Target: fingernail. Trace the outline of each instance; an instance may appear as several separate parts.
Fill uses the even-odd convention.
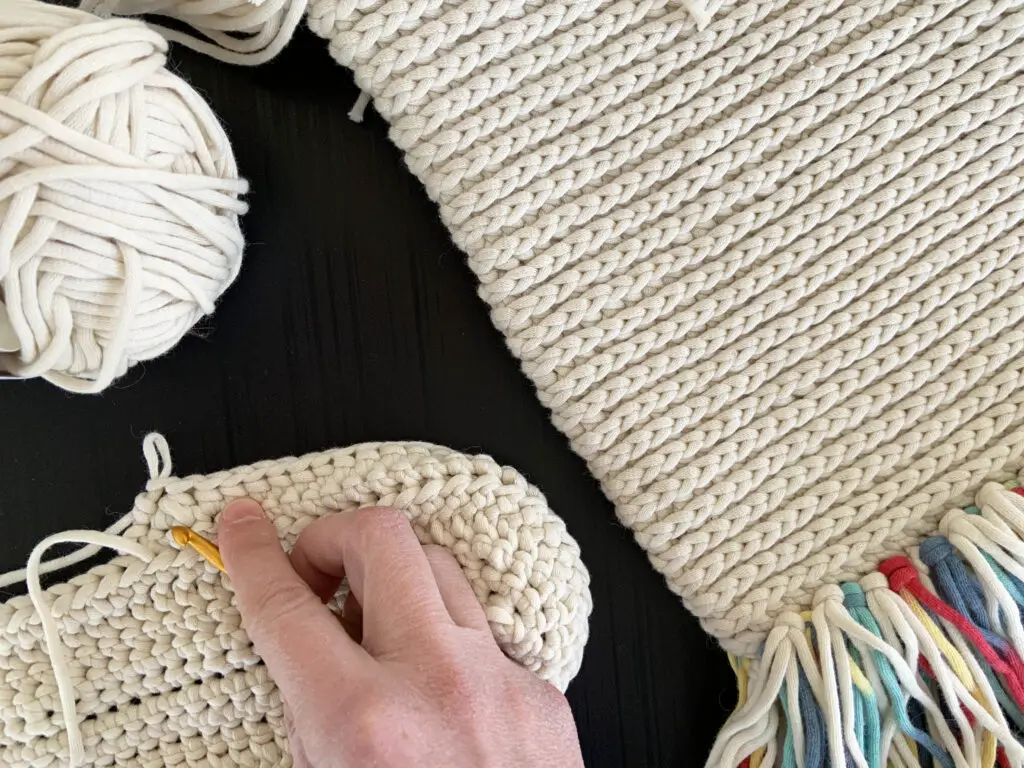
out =
[[[223,523],[234,523],[248,520],[261,519],[265,518],[265,514],[261,506],[255,501],[251,499],[240,499],[233,501],[224,508],[221,517]]]

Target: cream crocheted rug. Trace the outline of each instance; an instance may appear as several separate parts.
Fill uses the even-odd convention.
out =
[[[653,562],[707,628],[736,653],[754,653],[782,611],[805,609],[821,582],[857,576],[933,532],[952,501],[1019,465],[1024,439],[1021,270],[1024,53],[1020,2],[895,2],[748,2],[720,8],[701,32],[682,5],[667,0],[640,2],[322,2],[310,7],[311,23],[374,101],[476,272],[493,316],[557,423],[589,465]]]
[[[1024,448],[1024,250],[1024,44],[1024,9],[1019,0],[759,0],[720,4],[703,30],[687,4],[667,0],[455,1],[313,0],[309,23],[367,92],[479,278],[481,295],[539,394],[669,585],[726,649],[747,658],[745,704],[725,729],[710,764],[870,765],[933,749],[940,764],[974,766],[1024,759],[1015,727],[1024,726],[1024,640],[1019,613],[1024,499],[997,485],[1021,468]],[[927,567],[937,591],[963,618],[963,627],[907,587],[917,546],[941,531],[957,546],[960,581],[947,581]],[[879,638],[855,623],[857,595],[844,608],[841,582],[875,587],[880,563],[906,601],[901,606],[868,596]],[[866,736],[867,701],[887,697],[878,728]],[[976,500],[981,517],[952,510]]]
[[[708,760],[714,766],[1024,766],[1024,498],[1012,491],[1024,451],[1024,252],[1024,42],[1024,12],[1020,0],[734,0],[311,0],[308,21],[370,97],[479,278],[481,295],[539,394],[669,585],[735,659],[742,700]],[[284,45],[298,2],[266,0],[259,10],[224,0],[212,18],[178,14],[242,58],[266,58]],[[256,33],[243,44],[219,34],[225,29]]]
[[[78,530],[52,536],[37,545],[27,570],[0,577],[0,587],[27,578],[30,594],[0,604],[0,765],[37,768],[60,765],[133,766],[238,766],[274,768],[290,765],[281,699],[241,626],[233,596],[222,575],[192,551],[178,549],[168,532],[181,525],[212,537],[217,513],[234,498],[249,496],[261,501],[288,547],[303,528],[322,513],[377,504],[405,511],[422,542],[444,545],[454,553],[484,607],[495,637],[506,654],[563,690],[579,669],[591,610],[588,575],[580,560],[578,546],[538,492],[514,470],[483,456],[468,456],[421,442],[372,444],[255,464],[203,476],[173,477],[166,440],[151,434],[144,445],[152,477],[131,511],[104,534]],[[38,576],[96,554],[97,546],[45,564],[40,559],[49,547],[68,541],[114,548],[126,554],[43,592]]]

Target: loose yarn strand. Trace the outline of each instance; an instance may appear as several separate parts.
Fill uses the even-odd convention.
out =
[[[56,685],[69,747],[69,768],[76,768],[84,764],[85,757],[83,741],[76,706],[74,684],[67,661],[66,649],[41,583],[41,576],[81,562],[97,554],[103,549],[111,549],[126,555],[132,555],[144,563],[154,560],[154,552],[146,545],[119,535],[128,528],[135,513],[130,512],[118,520],[104,532],[85,530],[71,530],[50,535],[38,543],[30,553],[26,568],[0,575],[0,588],[24,581],[33,607],[40,619],[46,651],[50,660]],[[143,449],[151,480],[169,477],[171,470],[170,450],[165,438],[157,433],[150,433],[144,440]],[[48,561],[41,560],[46,551],[56,545],[68,543],[86,545],[67,555]]]
[[[82,562],[98,554],[105,547],[102,545],[89,545],[80,548],[66,555],[46,561],[40,561],[38,568],[38,574],[43,575],[62,570]],[[0,589],[24,582],[28,579],[28,572],[27,567],[10,571],[0,575]],[[131,525],[132,513],[128,513],[102,532],[106,535],[116,537]]]
[[[363,123],[366,110],[370,103],[372,98],[369,92],[361,90],[359,96],[348,114],[350,120],[356,123]]]
[[[789,725],[787,734],[789,741],[787,753],[791,756],[794,768],[805,768],[808,751],[805,747],[805,743],[808,738],[813,739],[813,730],[809,734],[803,719],[803,715],[800,703],[800,673],[796,663],[790,663],[785,670],[785,678],[786,682],[784,691]],[[791,653],[790,658],[794,658],[796,653]]]
[[[143,441],[143,454],[150,480],[149,488],[153,488],[156,481],[169,478],[173,470],[172,458],[168,442],[162,434],[153,432],[146,435]],[[61,570],[80,563],[98,554],[103,548],[112,548],[105,544],[90,544],[63,556],[46,561],[38,561],[36,571],[36,577]],[[111,541],[118,538],[131,524],[135,515],[133,511],[125,514],[102,532]],[[0,575],[0,589],[29,580],[29,568],[23,568],[10,571]]]
[[[952,768],[954,764],[959,768],[971,768],[961,750],[954,735],[946,724],[938,704],[934,700],[920,685],[912,668],[897,651],[894,646],[884,641],[851,620],[844,612],[840,603],[829,600],[825,610],[830,619],[840,627],[844,633],[856,638],[886,659],[896,675],[902,689],[923,706],[926,713],[935,718],[940,740],[938,745],[925,734],[915,733],[915,740],[925,745],[935,758],[948,768]],[[911,636],[909,632],[902,636],[910,640]]]
[[[851,759],[858,768],[874,768],[868,764],[856,735],[854,698],[855,686],[845,642],[838,630],[827,622],[823,609],[820,605],[815,607],[811,619],[818,640],[826,699],[825,706],[837,714],[836,720],[843,730],[840,734],[830,730],[830,759],[833,765],[843,765],[847,762],[844,750],[849,749]]]
[[[76,709],[74,685],[67,662],[65,647],[40,582],[42,554],[53,546],[65,543],[87,544],[97,549],[109,548],[124,554],[129,554],[148,564],[154,557],[149,547],[121,537],[89,530],[74,530],[51,535],[42,540],[31,552],[25,572],[29,596],[41,622],[45,644],[51,663],[56,684],[69,745],[70,768],[77,768],[85,763],[84,747]]]
[[[792,652],[787,629],[780,627],[773,630],[766,642],[763,656],[759,662],[763,674],[757,676],[748,690],[747,701],[736,710],[722,729],[716,749],[709,758],[709,764],[733,764],[745,739],[744,735],[766,716],[783,687],[786,671],[791,665],[788,660]]]

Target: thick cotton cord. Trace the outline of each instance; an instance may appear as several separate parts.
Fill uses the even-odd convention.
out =
[[[41,583],[41,576],[81,562],[97,554],[104,548],[132,555],[144,562],[150,562],[153,557],[152,549],[141,543],[118,535],[128,528],[134,515],[130,511],[103,532],[84,530],[71,530],[50,535],[38,543],[30,553],[26,568],[0,575],[0,588],[25,581],[33,606],[41,621],[46,647],[52,666],[68,738],[72,768],[82,764],[84,752],[76,708],[73,682],[68,667],[65,648]],[[165,438],[157,433],[150,433],[143,441],[143,452],[151,480],[170,477],[172,466],[169,446]],[[41,560],[46,551],[56,545],[69,543],[86,545],[67,555],[47,561]]]
[[[307,0],[203,0],[199,3],[188,0],[81,0],[80,8],[103,16],[113,14],[127,16],[168,17],[192,27],[198,34],[192,34],[150,21],[150,26],[167,39],[229,64],[253,66],[265,63],[278,55],[289,43],[303,17]]]
[[[238,273],[244,244],[239,225],[247,183],[239,178],[228,139],[207,104],[190,87],[165,69],[166,40],[140,22],[122,19],[104,20],[77,10],[26,0],[8,0],[0,5],[0,56],[5,64],[0,84],[0,247],[0,296],[18,349],[0,353],[0,369],[20,377],[42,377],[72,392],[99,392],[136,363],[166,353],[207,313]]]
[[[86,544],[96,549],[109,548],[124,554],[130,554],[145,562],[151,561],[154,555],[149,548],[137,542],[110,534],[84,530],[74,530],[51,535],[42,540],[31,552],[25,573],[28,592],[41,622],[47,650],[51,663],[60,701],[63,720],[68,737],[70,756],[70,768],[76,768],[84,763],[84,749],[76,708],[74,687],[59,629],[54,619],[40,582],[42,554],[53,546],[66,543]]]
[[[143,441],[143,454],[146,464],[150,481],[169,478],[172,471],[172,459],[169,445],[165,437],[158,433],[148,433]],[[98,554],[104,547],[111,548],[105,544],[96,544],[81,547],[66,555],[46,561],[39,561],[36,572],[41,575],[61,570],[84,561]],[[19,583],[25,582],[29,576],[28,568],[10,571],[0,576],[0,589]],[[115,538],[129,527],[134,516],[134,512],[128,512],[102,532],[109,537]]]
[[[90,545],[81,547],[66,555],[46,561],[41,561],[38,565],[37,574],[43,575],[60,570],[82,562],[98,554],[107,545]],[[28,577],[28,568],[10,571],[0,576],[0,589],[26,581]],[[103,531],[106,536],[115,537],[126,529],[131,524],[131,514],[124,516],[111,526]]]

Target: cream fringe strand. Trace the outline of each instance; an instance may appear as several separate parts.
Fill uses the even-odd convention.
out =
[[[824,586],[818,592],[811,612],[783,615],[769,634],[758,658],[731,658],[739,689],[739,705],[720,734],[706,765],[710,768],[839,768],[919,768],[1021,768],[1024,757],[1024,488],[988,483],[977,493],[977,506],[949,511],[941,522],[940,531],[905,556],[890,558],[860,581]]]

